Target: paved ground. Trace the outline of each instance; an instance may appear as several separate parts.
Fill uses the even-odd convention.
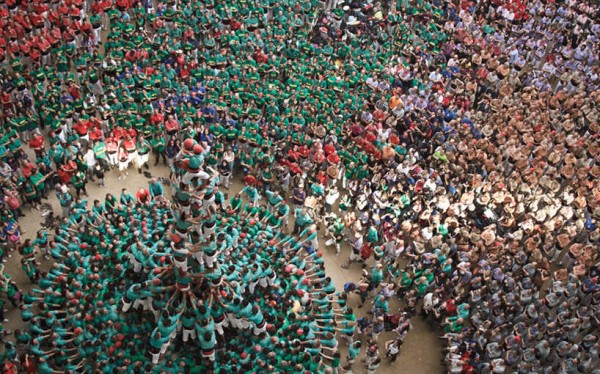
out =
[[[440,364],[442,343],[437,337],[441,333],[429,329],[418,316],[411,320],[414,328],[409,334],[404,344],[402,353],[394,365],[390,365],[386,362],[380,366],[378,373],[406,373],[435,374],[444,372],[444,367]],[[143,175],[132,170],[124,180],[117,180],[117,170],[108,173],[106,180],[106,187],[98,187],[95,183],[89,182],[87,188],[89,195],[88,207],[97,199],[102,200],[107,193],[111,193],[118,197],[122,188],[126,188],[133,193],[143,186],[147,186],[148,179]],[[346,246],[342,250],[341,256],[336,256],[333,248],[323,249],[327,275],[332,277],[338,289],[341,289],[344,283],[350,281],[355,282],[359,280],[361,272],[360,266],[355,264],[348,270],[341,269],[340,265],[346,261],[350,249]],[[5,265],[6,271],[24,292],[28,291],[32,286],[20,265],[20,255],[14,252]],[[34,238],[42,220],[41,213],[28,207],[23,210],[27,217],[21,218],[20,223],[24,232],[23,238]],[[13,330],[24,327],[20,317],[20,312],[10,306],[6,316],[10,321],[4,324],[7,329]],[[349,303],[358,315],[362,316],[366,313],[368,305],[361,309],[357,308],[358,295],[354,295]],[[163,177],[168,176],[168,169],[160,166],[150,170],[154,176]],[[61,210],[58,201],[52,193],[49,202],[53,205],[54,211],[60,214]],[[235,181],[229,193],[235,193],[242,188],[240,181]],[[357,360],[354,373],[366,373],[364,367]],[[381,347],[385,341],[394,337],[393,334],[380,334]],[[43,268],[47,269],[51,263],[38,256]],[[399,303],[395,301],[391,304],[391,310],[397,310]],[[326,241],[322,237],[320,241],[322,247]],[[380,348],[380,352],[385,353],[384,348]],[[343,358],[345,353],[343,348]]]

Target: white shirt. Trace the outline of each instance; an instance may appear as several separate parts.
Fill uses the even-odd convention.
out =
[[[94,152],[92,149],[88,149],[88,150],[84,156],[85,159],[88,166],[89,167],[91,167],[95,165],[96,163]]]

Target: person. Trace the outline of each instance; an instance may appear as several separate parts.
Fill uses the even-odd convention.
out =
[[[220,182],[224,186],[226,190],[229,190],[230,185],[231,173],[232,168],[229,162],[224,159],[220,164],[219,163],[218,169],[220,176]]]
[[[144,188],[141,188],[137,191],[136,196],[136,201],[140,203],[145,204],[149,203],[152,197],[148,189]]]
[[[96,139],[92,148],[94,156],[98,164],[100,164],[100,167],[105,170],[109,169],[111,163],[109,160],[107,145],[103,139]],[[90,165],[89,159],[87,164]]]
[[[163,161],[163,165],[167,166],[167,158],[165,144],[166,146],[164,137],[159,134],[155,134],[150,140],[150,144],[155,160],[154,166],[157,166],[159,163],[162,156]]]
[[[356,359],[360,353],[360,350],[362,345],[362,341],[360,340],[355,340],[355,341],[351,343],[348,349],[348,355],[347,353],[346,363],[343,368],[345,369],[343,370],[350,370],[352,367]]]
[[[62,210],[62,214],[64,218],[68,218],[70,215],[73,203],[74,203],[74,199],[66,186],[62,185],[63,186],[58,186],[57,194]]]
[[[20,217],[25,217],[21,207],[21,203],[18,197],[18,192],[12,189],[4,188],[4,195],[3,200],[6,205],[12,213],[12,216],[17,222]]]
[[[82,191],[85,196],[88,196],[87,189],[86,191],[87,178],[86,174],[83,171],[79,170],[74,173],[74,174],[71,178],[71,182],[76,192],[76,197],[79,198]]]
[[[115,166],[119,166],[120,158],[119,154],[120,150],[120,148],[117,139],[113,137],[108,137],[106,141],[106,150],[108,158],[108,161],[110,168],[114,168]]]
[[[69,182],[83,154],[76,137],[92,137],[93,114],[99,113],[104,131],[122,142],[141,133],[163,135],[163,126],[177,141],[189,138],[205,143],[206,163],[219,160],[220,136],[235,149],[245,168],[260,180],[265,153],[260,150],[267,146],[269,163],[283,168],[282,176],[289,175],[293,188],[308,179],[317,193],[335,176],[329,165],[337,162],[344,175],[342,185],[360,219],[348,226],[349,236],[369,234],[360,247],[369,267],[381,261],[387,276],[400,281],[400,294],[412,312],[428,292],[443,300],[434,322],[447,328],[448,361],[458,373],[481,365],[483,370],[502,369],[515,358],[514,349],[504,347],[493,367],[480,361],[488,334],[502,342],[514,331],[502,328],[508,319],[529,325],[540,316],[551,327],[523,345],[530,349],[543,337],[557,344],[555,332],[562,329],[575,334],[574,323],[558,310],[583,285],[594,288],[599,233],[587,219],[597,220],[597,125],[598,77],[595,9],[588,1],[559,3],[536,0],[524,4],[514,1],[477,5],[429,2],[369,3],[358,15],[339,4],[325,4],[333,10],[313,18],[317,3],[280,4],[274,9],[256,4],[261,16],[226,16],[231,29],[215,30],[210,24],[221,24],[220,9],[205,12],[196,4],[176,9],[165,4],[153,8],[118,0],[112,9],[106,4],[71,3],[71,9],[25,8],[10,0],[2,11],[18,21],[4,29],[9,50],[24,45],[27,54],[6,53],[8,71],[0,78],[7,87],[0,96],[5,123],[0,152],[16,170],[26,156],[21,141],[37,131],[37,114],[49,131],[50,158],[63,182]],[[90,42],[92,33],[87,21],[80,20],[65,29],[66,14],[104,14],[108,38]],[[408,267],[382,255],[378,241],[402,238]],[[265,211],[234,198],[240,228],[248,215],[263,225]],[[189,154],[172,147],[172,176],[175,180]],[[546,362],[533,369],[525,359],[514,363],[523,372],[564,369]],[[49,371],[55,360],[37,346],[41,370]],[[129,213],[113,201],[109,204],[126,224],[131,224]],[[258,71],[224,61],[233,52]],[[591,352],[587,348],[560,363],[571,366]],[[596,301],[586,294],[590,310],[579,312],[591,322]],[[184,29],[178,13],[204,27]],[[204,63],[198,63],[197,40],[205,40]],[[202,171],[197,174],[203,186],[215,182]],[[103,45],[89,58],[87,47],[97,42]],[[466,354],[456,355],[451,348],[468,345]],[[262,354],[245,351],[249,363]],[[310,64],[313,55],[322,58],[323,64]],[[31,195],[36,186],[19,183]],[[544,306],[536,301],[550,289]],[[531,37],[532,29],[545,36],[540,40]],[[36,160],[18,171],[28,173]],[[251,369],[232,364],[238,372]],[[194,211],[193,196],[187,210]],[[240,352],[231,352],[238,363]],[[356,1],[347,7],[358,10]],[[141,248],[137,258],[146,258]],[[267,31],[259,36],[263,23]]]
[[[381,363],[381,359],[378,357],[376,357],[376,358],[369,362],[367,366],[367,370],[368,374],[375,374]]]
[[[167,162],[168,166],[172,169],[174,165],[174,161],[177,154],[178,155],[181,149],[179,142],[176,138],[172,137],[168,141],[166,149]]]
[[[397,339],[394,339],[386,341],[385,345],[386,349],[386,357],[390,359],[389,363],[394,363],[399,355],[402,344],[403,343],[399,340]]]
[[[243,195],[244,193],[249,200],[252,205],[252,206],[256,207],[260,204],[259,203],[260,194],[257,189],[253,184],[249,184],[243,188],[238,194],[239,195]]]
[[[164,196],[164,188],[162,184],[158,179],[153,177],[150,181],[149,184],[149,191],[152,198],[155,198],[160,196]]]
[[[126,206],[132,204],[136,201],[135,197],[125,188],[123,188],[120,195],[119,200],[120,204],[122,204]]]
[[[135,161],[135,163],[138,169],[138,173],[142,173],[142,168],[149,169],[148,164],[149,156],[151,149],[150,143],[144,138],[141,133],[138,137],[136,146],[137,150]]]
[[[126,177],[128,174],[127,170],[129,166],[130,159],[130,155],[129,153],[124,146],[120,146],[118,152],[118,162],[119,174],[118,179],[120,180]]]
[[[105,172],[106,168],[102,166],[102,165],[99,161],[94,167],[93,171],[94,175],[97,180],[98,186],[104,187],[106,186],[105,177]]]
[[[231,145],[227,145],[225,151],[224,153],[223,151],[222,161],[226,161],[229,166],[231,171],[232,171],[234,166],[235,166],[236,157]]]

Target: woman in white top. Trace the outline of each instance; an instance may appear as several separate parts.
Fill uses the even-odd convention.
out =
[[[398,339],[393,339],[395,340],[390,340],[385,343],[386,351],[386,357],[390,358],[390,363],[394,363],[397,358],[400,352],[402,341]]]

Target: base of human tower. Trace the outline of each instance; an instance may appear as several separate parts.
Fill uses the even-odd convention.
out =
[[[82,372],[91,372],[103,359],[114,360],[116,366],[140,365],[150,372],[173,369],[203,372],[247,372],[263,366],[265,370],[300,370],[308,359],[315,372],[322,372],[338,359],[336,331],[354,329],[354,316],[325,273],[321,251],[311,246],[306,234],[287,236],[271,228],[246,206],[235,210],[225,204],[192,205],[189,210],[161,197],[147,204],[117,205],[94,235],[90,235],[81,221],[71,220],[66,242],[57,234],[57,245],[51,252],[56,262],[45,278],[40,281],[40,289],[26,296],[28,309],[40,308],[40,312],[29,322],[34,329],[47,330],[50,318],[64,318],[67,328],[63,337],[74,345],[72,360]],[[219,192],[215,182],[202,183],[192,177],[189,181],[191,195],[198,197]],[[36,341],[42,351],[47,352],[57,337],[41,335]],[[190,217],[196,215],[194,209],[205,210],[198,215],[215,224],[211,227],[199,226]],[[69,311],[66,316],[55,311]],[[183,179],[186,173],[184,169],[179,177]]]

